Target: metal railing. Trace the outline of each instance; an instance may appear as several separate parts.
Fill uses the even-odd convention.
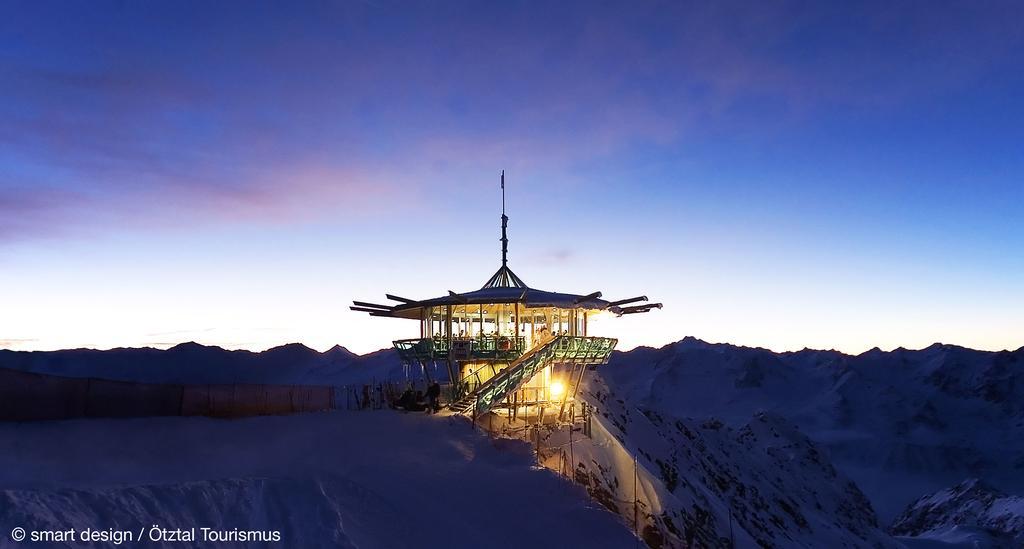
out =
[[[529,351],[453,405],[453,408],[476,415],[487,411],[527,382],[543,368],[549,364],[602,364],[607,363],[618,339],[575,336],[558,336],[546,343]]]
[[[491,359],[502,360],[514,360],[523,354],[526,349],[526,338],[514,336],[492,336],[457,337],[450,340],[441,337],[397,340],[392,342],[402,360],[410,363],[451,358],[457,360]]]

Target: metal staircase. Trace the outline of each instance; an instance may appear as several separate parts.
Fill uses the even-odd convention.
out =
[[[528,351],[474,390],[449,406],[451,410],[464,415],[477,415],[488,411],[526,383],[545,367],[551,364],[601,364],[606,363],[617,343],[617,339],[579,336],[557,336]]]

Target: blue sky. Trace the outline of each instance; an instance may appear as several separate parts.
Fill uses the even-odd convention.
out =
[[[351,299],[382,301],[384,291],[424,298],[479,287],[498,266],[499,172],[507,170],[512,268],[534,287],[619,298],[644,293],[666,305],[654,313],[601,321],[600,330],[620,337],[623,347],[665,344],[686,336],[777,349],[923,347],[937,340],[991,350],[1024,346],[1024,78],[1024,8],[1012,2],[746,3],[405,3],[375,1],[305,3],[7,2],[0,28],[0,347],[23,349],[165,345],[187,340],[256,350],[296,340],[322,350],[336,343],[364,353],[417,332],[412,323],[366,317],[346,310]]]

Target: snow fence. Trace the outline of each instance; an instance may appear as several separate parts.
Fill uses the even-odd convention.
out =
[[[87,417],[204,416],[225,418],[324,411],[334,409],[336,388],[327,386],[260,385],[253,384],[211,385],[149,384],[86,378],[75,378],[0,369],[0,420],[13,421],[54,420]]]

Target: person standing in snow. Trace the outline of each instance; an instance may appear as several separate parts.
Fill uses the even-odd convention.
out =
[[[440,386],[435,380],[428,388],[427,392],[428,406],[430,413],[435,413],[440,409],[438,401],[439,401],[440,391]]]

